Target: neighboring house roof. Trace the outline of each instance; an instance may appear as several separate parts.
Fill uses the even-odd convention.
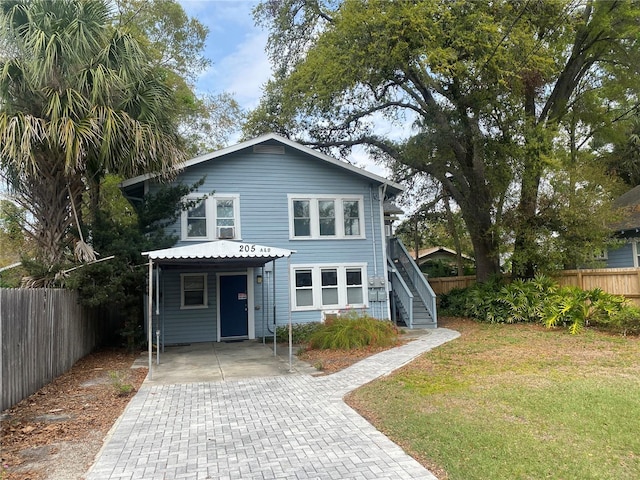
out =
[[[405,189],[399,184],[355,166],[343,161],[339,160],[320,152],[274,133],[269,133],[253,139],[209,153],[191,159],[176,167],[178,171],[200,163],[216,159],[238,151],[256,146],[260,144],[277,142],[306,154],[319,160],[323,161],[379,183],[387,185],[387,190],[394,194],[402,192]],[[137,184],[149,179],[156,178],[159,174],[145,174],[123,181],[121,185],[124,188]]]
[[[400,215],[404,213],[404,211],[394,203],[392,201],[386,200],[383,204],[383,210],[385,215]]]
[[[611,224],[612,230],[621,231],[636,229],[640,227],[640,185],[630,190],[616,199],[614,203],[614,207],[621,208],[625,213],[624,220]]]
[[[417,263],[420,264],[432,259],[436,259],[445,257],[448,258],[452,258],[457,256],[457,251],[441,246],[437,246],[419,250],[418,254]],[[466,260],[472,261],[474,259],[464,254],[462,254],[462,258]],[[412,258],[416,259],[414,250],[411,254]]]

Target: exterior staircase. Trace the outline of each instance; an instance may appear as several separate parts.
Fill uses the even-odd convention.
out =
[[[396,238],[390,238],[388,243],[389,249],[388,255],[392,289],[391,296],[392,316],[398,324],[403,324],[409,328],[437,328],[436,296],[423,274],[400,240]]]

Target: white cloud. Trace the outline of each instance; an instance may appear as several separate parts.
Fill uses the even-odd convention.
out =
[[[264,50],[267,39],[267,33],[252,31],[247,33],[242,41],[228,54],[220,60],[201,76],[198,84],[201,89],[205,86],[209,86],[207,90],[212,91],[233,93],[240,105],[248,109],[256,107],[262,94],[262,87],[271,76],[272,70],[268,57]]]
[[[196,18],[208,27],[210,31],[204,53],[214,64],[201,74],[197,82],[197,90],[215,94],[225,92],[233,93],[242,108],[249,109],[256,107],[261,96],[263,86],[271,76],[271,67],[265,49],[268,34],[254,25],[252,11],[257,1],[217,0],[213,1],[191,0],[180,0],[187,14]]]
[[[373,161],[367,152],[364,146],[355,146],[352,150],[348,158],[351,163],[372,173],[384,177],[389,177],[390,173],[388,168]]]

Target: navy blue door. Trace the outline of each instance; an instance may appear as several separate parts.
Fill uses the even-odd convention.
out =
[[[247,275],[224,275],[219,277],[220,285],[220,327],[221,337],[229,337],[248,336],[248,310],[247,287]]]

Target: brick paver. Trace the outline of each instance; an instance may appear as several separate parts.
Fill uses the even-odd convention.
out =
[[[431,473],[344,403],[342,399],[348,392],[376,378],[390,373],[422,353],[457,337],[459,333],[445,329],[434,329],[408,344],[374,355],[336,374],[320,377],[297,375],[208,383],[143,386],[132,400],[116,425],[93,466],[87,474],[86,480],[191,479],[261,479],[326,479],[331,480],[436,479]]]

